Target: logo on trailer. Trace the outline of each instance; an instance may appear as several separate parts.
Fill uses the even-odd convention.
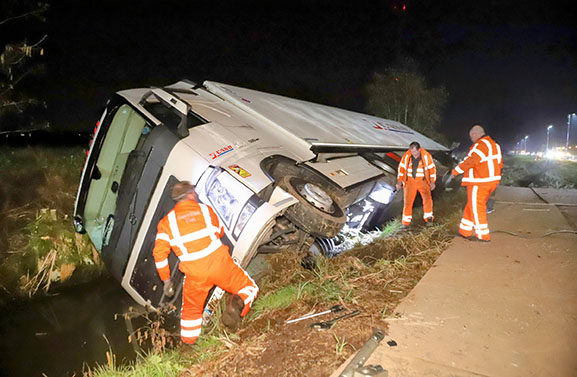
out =
[[[363,119],[366,121],[372,123],[374,129],[381,130],[411,134],[414,134],[414,132],[400,125],[393,124],[389,123],[385,123],[378,121],[368,121],[367,119]]]
[[[214,152],[209,154],[212,160],[216,159],[221,156],[225,154],[234,150],[234,148],[230,145],[227,146],[218,150]]]

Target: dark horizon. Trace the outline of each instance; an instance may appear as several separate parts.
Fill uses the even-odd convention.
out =
[[[171,1],[162,3],[129,1],[117,4],[109,0],[90,5],[66,1],[52,4],[47,16],[47,40],[45,44],[46,75],[41,80],[40,95],[48,100],[48,117],[56,129],[92,130],[106,99],[115,91],[128,88],[167,85],[184,78],[194,81],[212,80],[297,98],[365,113],[364,89],[373,74],[391,65],[401,56],[413,59],[431,87],[445,86],[450,94],[440,129],[450,139],[468,145],[467,134],[470,126],[479,123],[508,149],[525,135],[530,135],[529,145],[533,150],[545,143],[547,125],[554,124],[550,142],[564,145],[567,114],[577,112],[577,6],[569,1],[550,4],[517,1],[490,1],[467,4],[454,0],[437,4],[413,1],[370,1],[363,4],[308,1],[242,4],[224,1],[186,3]],[[577,145],[577,122],[575,118],[571,141]],[[406,3],[406,13],[393,9]]]

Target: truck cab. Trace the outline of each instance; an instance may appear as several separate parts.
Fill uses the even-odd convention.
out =
[[[152,256],[157,224],[174,206],[170,193],[175,183],[185,181],[195,184],[199,199],[214,209],[224,229],[223,243],[227,245],[233,258],[245,268],[258,253],[282,252],[289,249],[305,252],[312,250],[331,251],[344,227],[363,227],[363,201],[370,200],[385,208],[395,199],[396,172],[399,157],[413,140],[434,154],[445,154],[449,149],[398,122],[281,96],[209,81],[198,84],[186,80],[161,88],[143,88],[120,91],[110,99],[97,125],[86,159],[76,201],[74,218],[76,231],[88,234],[110,272],[139,304],[155,308],[166,302]],[[172,253],[169,262],[174,273],[177,259]],[[217,298],[223,293],[217,289],[211,296]]]

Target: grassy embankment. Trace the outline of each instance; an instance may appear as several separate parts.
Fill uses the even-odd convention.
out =
[[[445,195],[435,202],[438,222],[434,227],[418,229],[414,232],[399,232],[399,221],[390,222],[382,230],[379,239],[368,245],[361,245],[335,258],[318,258],[316,269],[312,271],[301,269],[298,256],[291,253],[267,256],[267,260],[271,267],[265,274],[257,279],[260,289],[259,297],[240,331],[235,334],[227,333],[219,324],[220,314],[216,313],[208,326],[204,327],[202,335],[194,349],[186,351],[179,348],[160,348],[140,358],[133,365],[117,366],[111,357],[109,363],[86,372],[84,376],[97,377],[121,376],[226,376],[270,375],[281,376],[303,375],[312,376],[328,375],[366,341],[373,327],[386,328],[386,318],[395,316],[394,307],[408,294],[448,245],[457,226],[465,198],[462,190]],[[344,304],[349,310],[359,310],[363,313],[356,319],[341,322],[335,328],[325,332],[313,331],[304,325],[288,326],[284,324],[285,320],[323,309],[338,303]],[[418,208],[413,216],[417,219],[423,214]]]
[[[577,188],[577,162],[552,160],[540,160],[536,161],[533,157],[519,156],[506,156],[504,160],[505,167],[504,167],[502,184],[509,186],[534,187],[544,188],[547,187],[560,189],[569,188]]]
[[[15,148],[3,147],[0,152],[0,303],[8,299],[20,296],[31,296],[42,291],[46,292],[55,287],[88,281],[101,274],[104,270],[97,253],[90,243],[87,236],[82,236],[74,232],[71,218],[82,165],[84,158],[84,153],[81,148],[49,148],[41,147]]]

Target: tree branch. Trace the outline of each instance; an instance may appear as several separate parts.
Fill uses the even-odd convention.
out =
[[[30,11],[30,12],[15,16],[4,19],[5,20],[0,21],[0,25],[2,25],[8,22],[23,18],[34,15],[40,14],[46,11],[48,9],[47,8],[45,4],[41,4],[42,8],[39,8],[35,10]]]
[[[16,102],[16,101],[1,103],[0,105],[0,109],[8,107],[12,107],[12,106],[17,108],[17,110],[21,111],[19,107],[21,105],[30,105],[43,103],[40,101],[32,99],[27,99],[29,100],[20,101]]]

